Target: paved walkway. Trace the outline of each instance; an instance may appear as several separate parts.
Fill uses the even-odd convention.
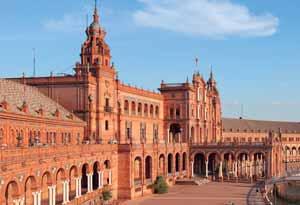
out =
[[[249,184],[231,183],[216,183],[212,182],[207,184],[199,186],[193,185],[181,185],[175,186],[171,188],[168,194],[160,195],[155,195],[138,199],[136,200],[126,202],[125,205],[225,205],[232,201],[236,205],[264,205],[261,195],[256,193],[256,188]]]

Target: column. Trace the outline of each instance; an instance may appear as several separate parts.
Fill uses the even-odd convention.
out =
[[[238,163],[236,160],[234,163],[234,177],[237,178],[238,176],[238,171],[237,173],[238,169]]]
[[[36,191],[38,192],[34,192],[32,193],[33,197],[33,205],[41,205],[41,191]]]
[[[52,188],[52,205],[55,205],[56,203],[56,185],[53,185]]]
[[[205,175],[206,173],[206,178],[208,178],[208,160],[206,160],[205,163],[206,168]]]
[[[24,198],[25,197],[13,200],[13,205],[24,205]]]
[[[79,177],[75,179],[76,193],[76,198],[79,198],[81,195],[81,177]]]
[[[112,185],[112,170],[110,168],[109,173],[109,185]]]
[[[67,180],[62,182],[63,186],[63,204],[67,204],[69,201],[69,181]]]
[[[92,180],[93,174],[87,174],[88,183],[87,184],[87,190],[88,188],[87,192],[89,193],[92,192]]]
[[[253,177],[253,175],[252,177],[253,173],[253,164],[251,159],[249,162],[249,175],[251,182]]]
[[[191,176],[193,179],[194,175],[194,162],[192,160],[191,165]]]
[[[221,161],[220,160],[219,169],[219,178],[223,178],[223,167],[222,166],[223,162]]]
[[[48,195],[49,205],[53,205],[53,201],[52,203],[53,199],[52,195],[53,193],[52,186],[49,186],[48,189]]]
[[[102,171],[98,171],[98,187],[100,190],[103,186],[103,183],[102,185],[103,181],[103,178]]]

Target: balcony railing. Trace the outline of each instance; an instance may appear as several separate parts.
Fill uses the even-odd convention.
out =
[[[111,109],[113,108],[109,106],[105,106],[104,109],[105,112],[111,113],[113,109]]]

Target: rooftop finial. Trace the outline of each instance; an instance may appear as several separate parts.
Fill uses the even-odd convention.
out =
[[[97,7],[97,0],[95,0],[95,4],[94,13],[93,18],[94,16],[94,21],[95,23],[99,23],[99,17]]]
[[[197,56],[195,59],[195,63],[197,69],[198,68],[199,60]]]

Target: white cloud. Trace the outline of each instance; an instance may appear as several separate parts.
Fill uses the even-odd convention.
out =
[[[79,31],[83,29],[85,24],[84,21],[84,15],[69,14],[65,14],[61,19],[52,19],[45,21],[43,25],[45,29],[49,31],[62,32],[70,32]]]
[[[246,6],[234,3],[230,0],[137,0],[143,4],[144,4],[144,8],[136,11],[133,15],[135,22],[139,25],[149,27],[157,28],[194,35],[215,38],[234,36],[251,37],[257,37],[270,36],[276,33],[279,23],[279,19],[269,13],[257,14],[251,13]]]

